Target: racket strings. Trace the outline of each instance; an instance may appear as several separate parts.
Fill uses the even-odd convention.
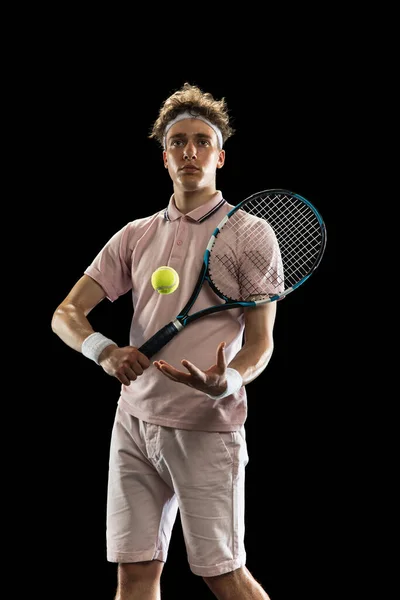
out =
[[[225,254],[226,255],[217,255],[216,257],[217,263],[220,267],[222,272],[227,272],[231,276],[238,280],[240,272],[238,263],[234,261],[231,257]]]
[[[257,299],[265,299],[285,291],[294,286],[311,272],[320,254],[323,241],[321,226],[313,210],[298,198],[289,194],[274,194],[260,195],[242,204],[241,208],[231,215],[217,236],[210,253],[209,273],[213,283],[225,297],[237,300],[246,300],[257,295]]]
[[[280,286],[283,282],[283,277],[275,269],[271,268],[270,260],[266,260],[265,256],[263,255],[258,251],[245,251],[244,255],[254,266],[262,276],[266,277],[266,279],[276,287]],[[253,283],[249,281],[249,287]]]
[[[233,259],[231,255],[218,253],[213,254],[211,277],[214,284],[225,297],[240,300],[249,299],[255,297],[259,300],[268,298],[270,294],[265,292],[265,277],[275,288],[276,284],[276,271],[269,268],[269,265],[263,256],[258,252],[248,252],[243,254],[249,261],[248,266],[245,270],[242,264]],[[257,271],[256,276],[253,270]],[[255,268],[249,268],[250,265]]]

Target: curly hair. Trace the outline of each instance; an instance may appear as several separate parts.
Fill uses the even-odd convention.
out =
[[[224,97],[217,101],[210,93],[204,92],[197,86],[186,83],[180,89],[176,91],[164,101],[159,111],[158,117],[152,126],[149,137],[157,140],[162,147],[165,129],[168,123],[176,117],[180,112],[188,111],[196,115],[202,115],[219,128],[224,142],[236,132],[230,124],[230,119],[226,102]]]

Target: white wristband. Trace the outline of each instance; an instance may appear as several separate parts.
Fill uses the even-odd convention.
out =
[[[243,380],[240,374],[237,370],[228,367],[226,371],[227,385],[226,389],[223,393],[218,396],[214,396],[207,394],[210,398],[214,399],[219,400],[230,395],[235,393],[240,390],[243,384]]]
[[[115,344],[115,342],[98,332],[95,332],[87,337],[82,344],[81,350],[83,355],[90,359],[99,364],[98,359],[100,355],[105,348],[110,345]]]

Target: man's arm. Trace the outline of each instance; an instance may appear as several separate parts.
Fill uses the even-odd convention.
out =
[[[269,363],[272,355],[274,346],[273,333],[276,315],[277,305],[276,301],[252,308],[245,308],[245,342],[242,348],[236,355],[228,366],[237,370],[243,378],[243,385],[248,384],[259,376]]]
[[[102,287],[87,275],[83,275],[74,286],[54,312],[51,324],[53,332],[57,334],[67,345],[78,352],[82,352],[82,345],[87,338],[95,333],[87,317],[91,310],[107,296]],[[148,358],[137,349],[131,346],[120,348],[109,339],[109,343],[100,353],[96,360],[106,373],[117,378],[123,385],[128,385],[144,372],[150,365]]]
[[[51,323],[52,330],[69,346],[75,350],[81,352],[82,344],[85,339],[94,332],[87,317],[91,310],[104,299],[106,295],[103,289],[100,285],[87,275],[83,275],[77,282],[66,297],[57,308],[54,313]]]

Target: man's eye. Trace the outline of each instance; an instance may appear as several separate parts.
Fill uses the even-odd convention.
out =
[[[172,142],[172,146],[178,146],[182,145],[183,142],[180,140],[175,140],[173,141]]]

